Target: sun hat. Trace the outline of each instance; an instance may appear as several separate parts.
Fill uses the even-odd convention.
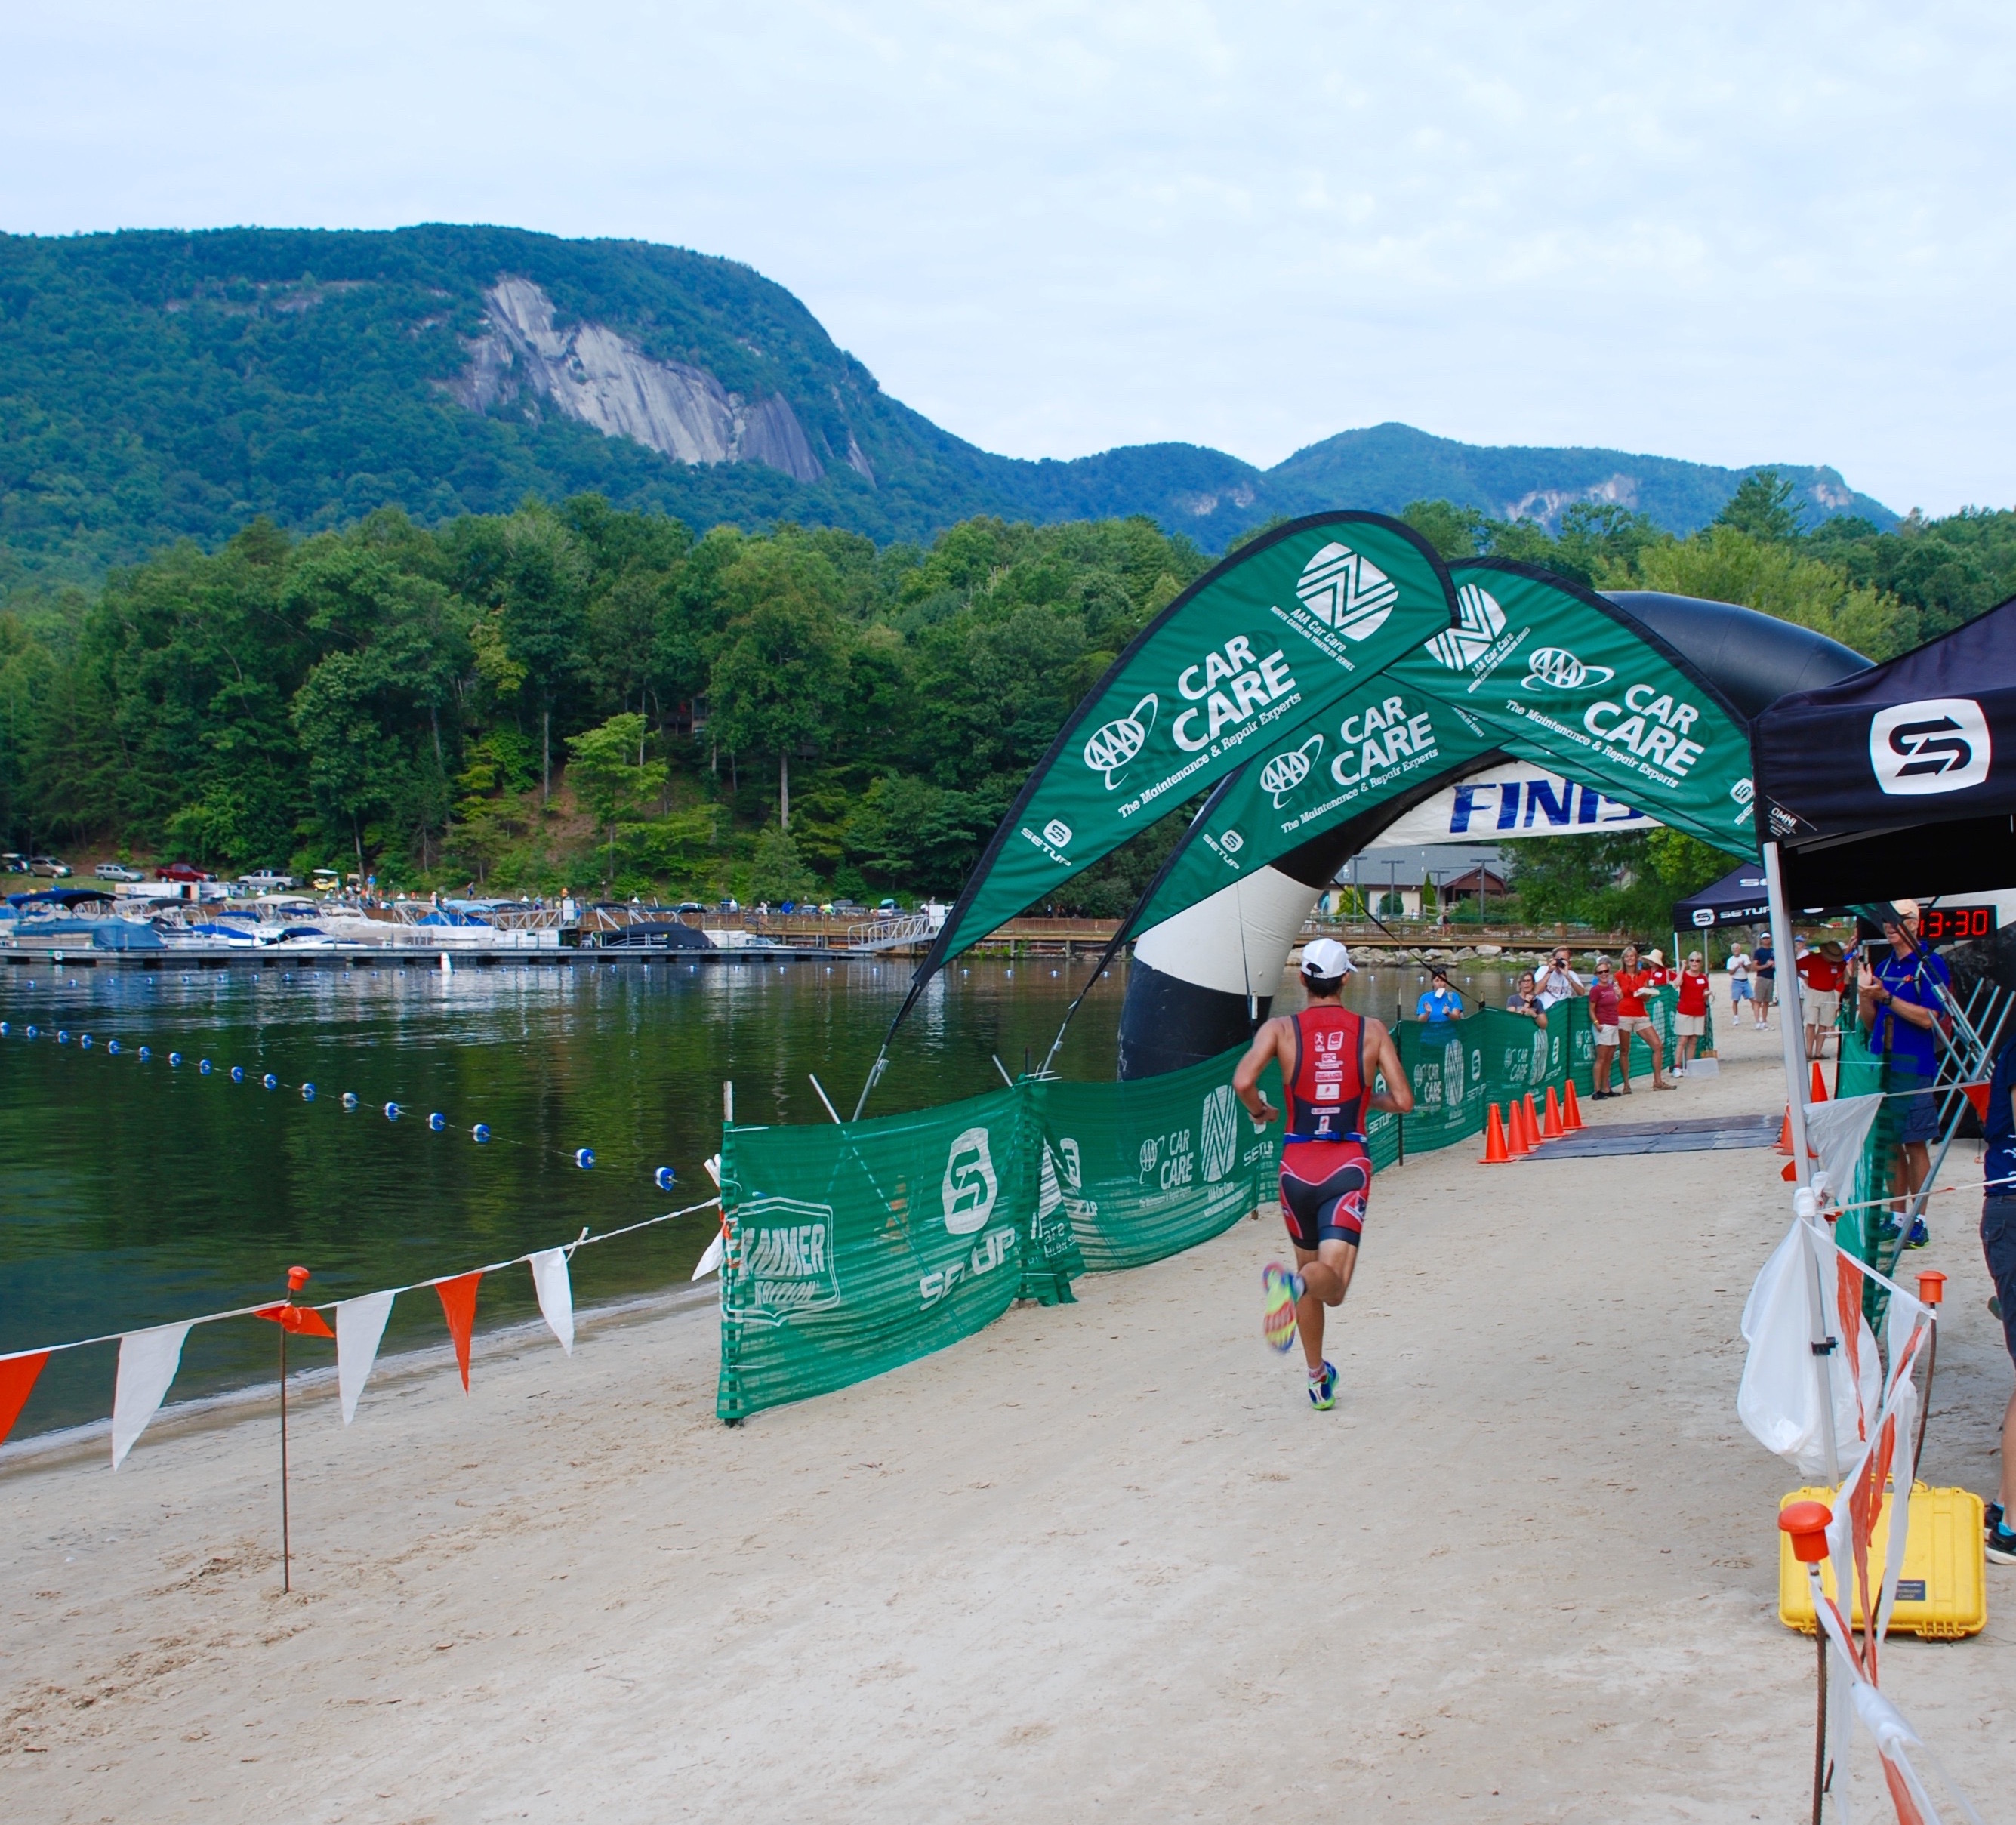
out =
[[[1665,961],[1662,952],[1660,949],[1655,948],[1645,953],[1650,961],[1656,966],[1665,967]]]
[[[1319,938],[1310,942],[1305,949],[1299,971],[1304,980],[1334,981],[1354,972],[1346,946],[1338,941]]]

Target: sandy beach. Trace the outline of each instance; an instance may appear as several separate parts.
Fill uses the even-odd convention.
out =
[[[1378,1180],[1358,1279],[1332,1337],[1344,1390],[1334,1413],[1308,1409],[1299,1363],[1262,1346],[1258,1272],[1283,1244],[1271,1217],[1147,1270],[1081,1280],[1075,1307],[1018,1309],[966,1344],[854,1389],[725,1429],[713,1416],[717,1333],[711,1305],[584,1322],[574,1358],[532,1334],[480,1355],[467,1398],[445,1359],[390,1366],[346,1431],[329,1388],[298,1402],[293,1433],[294,1595],[279,1593],[276,1441],[270,1405],[201,1424],[164,1416],[115,1476],[102,1447],[0,1463],[5,1574],[0,1813],[12,1821],[1017,1819],[1801,1820],[1810,1783],[1813,1650],[1775,1620],[1776,1501],[1796,1479],[1745,1434],[1734,1414],[1743,1298],[1790,1215],[1772,1151],[1478,1164],[1469,1146],[1416,1159]],[[1992,1491],[2009,1371],[1975,1235],[1977,1198],[1935,1200],[1932,1247],[1907,1260],[1951,1275],[1924,1475]],[[1999,1677],[2016,1574],[1991,1565],[1989,1631],[1964,1644],[1891,1643],[1885,1683],[1989,1818],[2016,1776]],[[1594,1123],[1779,1108],[1777,1032],[1724,1032],[1721,1077],[1586,1108]],[[1956,1146],[1946,1182],[1978,1177],[1972,1143]],[[1880,1807],[1865,1744],[1857,1792]]]

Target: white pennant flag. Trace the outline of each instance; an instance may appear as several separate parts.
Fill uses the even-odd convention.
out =
[[[122,1335],[118,1356],[111,1433],[113,1468],[116,1470],[158,1409],[178,1369],[181,1352],[192,1323],[184,1322]]]
[[[336,1316],[340,1395],[344,1424],[351,1424],[361,1395],[370,1374],[396,1292],[382,1291],[337,1303]]]
[[[574,1331],[570,1276],[565,1251],[557,1248],[535,1252],[528,1258],[541,1312],[566,1353],[571,1355]]]
[[[722,1266],[725,1251],[725,1236],[718,1230],[693,1269],[691,1279],[696,1281],[718,1270]]]

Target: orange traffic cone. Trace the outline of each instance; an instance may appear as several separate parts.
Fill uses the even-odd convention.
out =
[[[1561,1105],[1555,1087],[1551,1085],[1547,1087],[1542,1138],[1549,1140],[1561,1138],[1568,1132],[1563,1122]]]
[[[1538,1148],[1546,1137],[1542,1134],[1540,1121],[1532,1095],[1530,1090],[1522,1100],[1522,1106],[1525,1129],[1529,1148]]]
[[[1776,1146],[1776,1150],[1789,1157],[1794,1152],[1788,1106],[1781,1123],[1781,1128]]]
[[[1564,1126],[1569,1132],[1582,1129],[1584,1124],[1580,1114],[1575,1086],[1571,1078],[1566,1082],[1564,1115]]]
[[[1507,1135],[1508,1151],[1513,1159],[1517,1160],[1523,1157],[1531,1151],[1532,1144],[1525,1132],[1522,1108],[1515,1100],[1509,1105]]]
[[[1489,1107],[1486,1135],[1487,1151],[1479,1163],[1485,1164],[1511,1163],[1512,1156],[1508,1149],[1506,1130],[1499,1105],[1494,1103]]]
[[[1811,1071],[1811,1086],[1809,1099],[1809,1103],[1820,1103],[1829,1100],[1821,1068],[1818,1061],[1813,1061]]]

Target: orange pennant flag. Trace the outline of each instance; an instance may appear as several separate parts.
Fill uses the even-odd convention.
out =
[[[3,1442],[11,1431],[50,1355],[45,1351],[0,1359],[0,1442]]]
[[[334,1333],[318,1311],[312,1308],[282,1303],[257,1309],[254,1316],[278,1324],[290,1334],[334,1338]]]
[[[436,1283],[436,1288],[452,1339],[465,1393],[468,1393],[470,1344],[478,1284],[482,1276],[480,1270]]]
[[[1973,1107],[1978,1119],[1985,1125],[1988,1118],[1988,1106],[1991,1085],[1988,1082],[1965,1084],[1962,1086],[1967,1100]]]

